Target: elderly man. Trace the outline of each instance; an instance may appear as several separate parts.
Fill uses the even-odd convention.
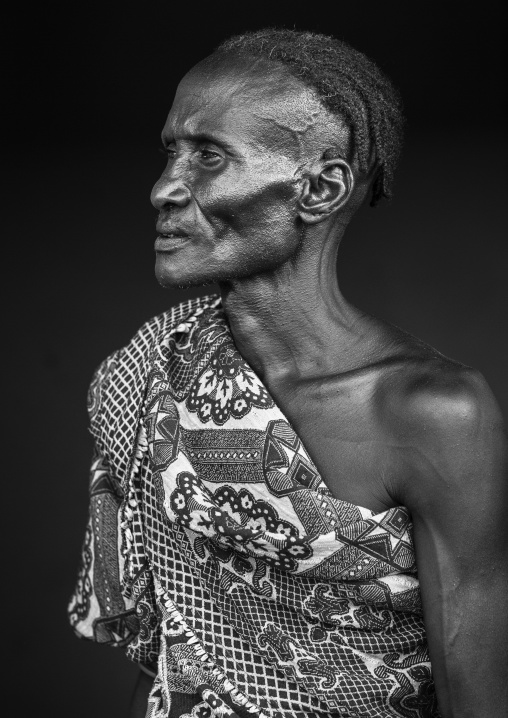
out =
[[[110,356],[97,371],[90,391],[90,416],[97,449],[92,466],[90,518],[79,581],[70,606],[71,623],[81,636],[127,648],[128,655],[143,668],[133,702],[132,717],[249,716],[291,717],[326,716],[497,718],[507,715],[506,449],[500,412],[482,375],[445,357],[421,341],[351,306],[338,290],[335,256],[349,220],[369,195],[373,204],[390,194],[403,123],[396,91],[373,63],[341,41],[305,32],[267,30],[231,39],[183,77],[161,136],[168,163],[151,196],[157,211],[156,276],[165,288],[217,283],[221,294],[188,301],[147,323],[126,347]]]

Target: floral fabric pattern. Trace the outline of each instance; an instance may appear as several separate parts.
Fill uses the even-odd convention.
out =
[[[273,402],[266,389],[252,370],[242,359],[233,346],[223,345],[217,349],[208,366],[197,378],[191,388],[186,403],[187,410],[198,414],[200,421],[204,424],[211,420],[218,425],[222,425],[230,418],[240,419],[250,412],[252,407],[269,408],[273,406]]]

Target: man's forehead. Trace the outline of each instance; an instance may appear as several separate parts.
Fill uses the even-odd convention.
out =
[[[184,77],[179,86],[177,94],[184,95],[190,99],[194,96],[199,100],[204,97],[209,101],[211,100],[238,105],[247,105],[253,102],[269,103],[275,101],[280,94],[286,97],[311,94],[306,86],[290,74],[286,68],[276,63],[272,63],[262,58],[254,58],[250,60],[241,56],[235,56],[218,59],[213,55],[196,65]]]
[[[280,141],[287,145],[291,138],[300,147],[303,140],[323,133],[337,136],[341,123],[326,110],[314,91],[275,64],[264,61],[255,61],[250,66],[232,63],[209,64],[205,61],[191,70],[180,83],[168,119],[167,131],[185,135],[200,134],[209,134],[213,131],[233,135],[237,140],[262,142],[271,146],[274,142]]]

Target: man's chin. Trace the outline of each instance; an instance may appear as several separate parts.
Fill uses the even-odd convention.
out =
[[[195,287],[208,286],[212,284],[230,283],[236,280],[247,279],[267,270],[272,270],[278,266],[258,266],[254,261],[250,265],[245,262],[234,266],[223,262],[222,266],[210,262],[209,266],[187,264],[186,266],[182,263],[179,268],[175,262],[168,262],[166,257],[157,256],[155,267],[155,275],[157,280],[162,287],[170,289],[181,288],[185,289]]]
[[[187,289],[195,287],[207,286],[216,282],[216,278],[212,277],[195,275],[196,276],[178,274],[165,271],[156,266],[155,271],[155,275],[158,282],[163,288],[172,289]]]

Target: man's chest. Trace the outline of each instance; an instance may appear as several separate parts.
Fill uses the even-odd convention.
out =
[[[376,396],[375,383],[363,380],[344,385],[332,382],[301,385],[288,383],[276,388],[271,388],[272,395],[298,435],[329,489],[336,498],[377,511],[383,511],[400,503],[388,493],[396,484],[404,462],[400,447],[391,438],[383,421]]]

